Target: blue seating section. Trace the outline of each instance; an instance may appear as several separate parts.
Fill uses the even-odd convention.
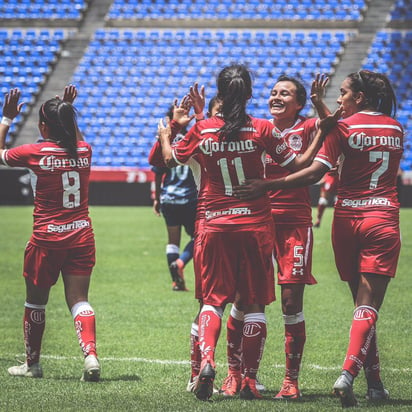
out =
[[[247,64],[254,74],[254,94],[248,109],[255,117],[268,117],[267,99],[278,76],[285,73],[299,77],[308,89],[315,74],[319,72],[332,73],[350,33],[346,32],[292,32],[236,30],[225,31],[199,30],[146,30],[102,30],[97,31],[76,71],[72,80],[79,88],[77,104],[81,114],[79,118],[81,128],[94,147],[94,166],[129,166],[148,167],[147,157],[156,133],[157,119],[164,116],[174,99],[182,97],[196,80],[205,86],[208,100],[215,94],[215,76],[225,65],[235,62]],[[302,113],[310,111],[310,102]]]
[[[401,22],[408,22],[412,21],[412,0],[397,0],[391,13],[391,19],[392,21]]]
[[[117,19],[134,20],[144,19],[148,20],[169,19],[179,20],[186,19],[194,20],[199,19],[246,20],[268,20],[272,19],[303,20],[328,20],[361,21],[363,12],[367,7],[367,2],[363,0],[290,0],[286,2],[282,0],[170,0],[114,0],[108,15],[108,19]]]
[[[5,0],[0,3],[0,19],[5,19],[9,20],[13,19],[62,19],[66,20],[70,19],[79,20],[82,18],[82,14],[87,8],[87,0],[18,0]]]
[[[25,31],[21,30],[11,30],[9,31],[0,29],[0,55],[2,56],[0,60],[0,90],[2,96],[12,88],[19,88],[22,93],[21,101],[26,103],[23,107],[22,112],[13,123],[9,135],[9,139],[13,138],[22,123],[24,114],[30,110],[30,106],[35,102],[35,98],[43,85],[47,77],[61,50],[61,44],[65,37],[65,32],[62,30],[29,30]]]
[[[407,141],[406,139],[404,158],[402,164],[404,170],[412,170],[412,90],[411,86],[412,82],[412,31],[379,31],[376,35],[375,39],[371,47],[366,61],[362,68],[381,72],[387,74],[395,88],[398,104],[397,118],[404,125]]]

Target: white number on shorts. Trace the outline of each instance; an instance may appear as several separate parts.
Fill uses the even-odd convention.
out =
[[[225,158],[221,158],[217,163],[220,167],[225,188],[225,195],[230,196],[233,194],[233,184],[230,177],[228,165],[228,160]],[[235,166],[235,170],[237,175],[238,182],[235,184],[241,184],[245,179],[243,167],[242,160],[239,156],[230,161]]]
[[[78,171],[69,171],[62,174],[62,182],[64,191],[63,194],[63,207],[70,209],[75,208],[80,206],[80,179]]]
[[[389,161],[389,152],[377,151],[371,151],[369,154],[369,161],[372,162],[376,162],[381,159],[382,159],[382,163],[377,170],[376,170],[372,173],[369,188],[371,190],[376,189],[378,184],[378,181],[381,175],[388,169]]]
[[[296,276],[298,275],[303,276],[304,259],[303,250],[304,250],[303,246],[294,246],[294,256],[295,260],[293,264],[292,275]]]

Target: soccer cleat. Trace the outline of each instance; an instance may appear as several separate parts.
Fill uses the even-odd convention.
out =
[[[260,399],[263,398],[259,391],[257,390],[256,385],[256,379],[253,379],[249,377],[245,377],[242,381],[240,392],[240,398],[246,400]]]
[[[366,398],[369,402],[377,402],[389,399],[389,390],[385,389],[382,382],[378,382],[373,384],[373,386],[369,386],[367,391]]]
[[[172,276],[173,282],[173,288],[172,286],[173,291],[187,291],[185,284],[184,276],[183,271],[183,265],[177,261],[173,261],[169,266],[170,272]]]
[[[42,378],[43,376],[41,365],[38,363],[33,364],[29,367],[27,363],[23,363],[23,364],[16,366],[15,366],[8,368],[8,373],[13,376],[29,377],[34,378]]]
[[[189,380],[186,389],[187,392],[194,392],[196,386],[198,381],[198,376],[192,376]]]
[[[96,356],[94,355],[87,355],[84,361],[84,370],[80,381],[94,382],[98,382],[100,379],[100,365],[98,360]]]
[[[238,373],[229,373],[227,377],[224,380],[221,388],[219,392],[219,393],[226,397],[232,397],[236,395],[239,391],[241,387],[242,379],[240,372]]]
[[[354,395],[353,390],[352,384],[349,379],[346,375],[344,371],[339,377],[336,381],[333,387],[333,392],[335,396],[339,397],[341,401],[342,407],[352,407],[357,406],[357,401]]]
[[[213,383],[215,378],[216,373],[211,361],[207,358],[204,362],[203,360],[200,372],[198,376],[197,386],[194,388],[194,392],[197,398],[200,400],[206,401],[210,399],[214,391]]]
[[[292,400],[299,399],[301,396],[301,392],[299,391],[298,384],[297,380],[295,380],[285,379],[279,392],[277,395],[275,395],[273,399],[278,400]]]

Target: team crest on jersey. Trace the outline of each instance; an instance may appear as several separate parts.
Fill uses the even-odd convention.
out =
[[[302,144],[302,139],[300,135],[294,134],[295,135],[291,135],[288,139],[289,147],[295,151],[300,151],[302,148],[303,142]]]

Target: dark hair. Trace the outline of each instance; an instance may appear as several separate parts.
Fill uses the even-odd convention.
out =
[[[174,108],[175,106],[172,104],[169,108],[166,114],[166,115],[170,120],[170,122],[173,118]],[[185,127],[183,127],[180,132],[181,134],[185,135],[187,132],[187,128]]]
[[[239,139],[239,130],[248,123],[250,119],[246,112],[246,106],[247,102],[252,96],[252,82],[250,74],[246,66],[239,64],[235,64],[224,68],[219,74],[217,79],[218,99],[222,102],[220,111],[225,121],[224,125],[219,131],[219,141],[224,139],[230,141]]]
[[[218,104],[220,105],[220,101],[216,95],[210,99],[208,106],[208,113],[210,114],[212,111],[215,105]]]
[[[367,70],[360,70],[362,71],[352,73],[348,75],[351,83],[351,90],[354,92],[363,92],[366,100],[365,105],[370,106],[376,110],[390,116],[396,116],[397,105],[396,96],[388,78],[383,74]]]
[[[46,123],[49,128],[51,138],[68,150],[70,156],[76,159],[78,158],[77,149],[77,137],[76,133],[77,127],[77,114],[76,110],[72,104],[59,99],[60,98],[53,98],[43,103],[39,111],[39,115],[40,121]]]
[[[307,93],[305,88],[303,84],[297,79],[296,78],[285,75],[280,75],[282,76],[279,76],[276,82],[276,83],[284,81],[288,81],[293,83],[295,85],[296,89],[296,97],[298,102],[302,107],[302,109],[305,105],[307,101]],[[299,110],[298,114],[301,111]]]

